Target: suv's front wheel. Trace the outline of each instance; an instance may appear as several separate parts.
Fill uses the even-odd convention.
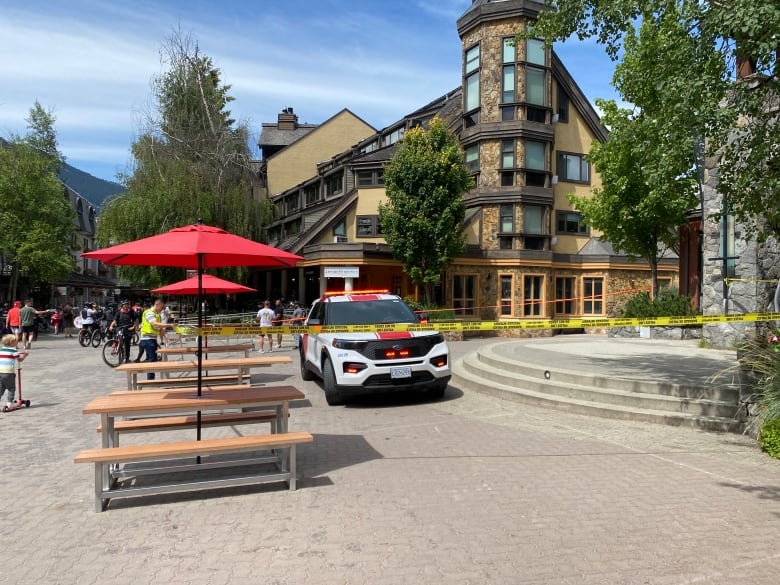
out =
[[[444,396],[446,389],[448,385],[448,381],[441,382],[441,381],[433,384],[426,389],[426,395],[431,399],[436,400],[440,399]]]
[[[330,406],[343,405],[343,399],[337,387],[337,383],[335,373],[330,359],[324,357],[323,370],[323,385],[326,401]]]

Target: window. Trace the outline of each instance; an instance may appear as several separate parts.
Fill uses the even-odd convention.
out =
[[[512,234],[515,232],[514,221],[514,204],[502,204],[499,208],[499,234]],[[505,237],[499,236],[499,249],[513,249],[514,236]]]
[[[334,225],[333,230],[333,236],[346,236],[346,220],[342,218],[339,222]]]
[[[455,275],[453,281],[453,304],[455,315],[475,315],[476,301],[476,283],[477,277],[474,275]]]
[[[525,186],[545,187],[547,182],[546,148],[546,144],[542,142],[527,140],[525,143]]]
[[[473,173],[479,172],[480,168],[479,149],[479,144],[475,144],[470,146],[465,149],[465,164],[469,171]]]
[[[515,101],[515,65],[508,65],[503,67],[502,84],[502,103],[510,103]]]
[[[585,277],[583,280],[583,315],[599,315],[603,314],[603,278],[599,277]]]
[[[526,39],[526,61],[537,65],[544,66],[546,65],[546,53],[543,41],[538,39]]]
[[[527,90],[526,101],[530,104],[541,106],[546,106],[545,93],[545,70],[529,67],[526,71],[526,76]]]
[[[329,176],[326,179],[325,188],[326,192],[326,196],[330,196],[342,192],[343,188],[343,175],[340,173]]]
[[[571,277],[561,277],[555,279],[555,310],[556,314],[574,314],[574,285],[575,279]]]
[[[478,109],[480,104],[479,71],[477,71],[466,78],[465,87],[465,111],[469,112],[473,110]]]
[[[480,49],[479,45],[477,45],[466,51],[465,60],[465,73],[468,74],[476,70],[480,67]]]
[[[358,187],[367,187],[380,186],[384,184],[383,175],[383,169],[378,169],[374,170],[361,170],[357,171],[357,179]]]
[[[526,275],[524,278],[524,295],[523,312],[524,316],[541,316],[543,299],[542,292],[544,276],[532,276]]]
[[[505,63],[513,63],[516,61],[515,54],[515,43],[513,37],[507,37],[503,39],[502,62]]]
[[[499,211],[499,231],[502,233],[512,233],[515,231],[514,226],[514,204],[501,204]]]
[[[559,181],[582,183],[590,183],[589,162],[585,160],[584,154],[558,153],[557,164],[557,172]]]
[[[380,223],[379,215],[359,215],[356,219],[356,232],[358,237],[376,237],[382,235],[382,227]]]
[[[502,140],[501,145],[501,169],[515,169],[515,141],[510,139],[511,140]]]
[[[547,230],[545,228],[545,211],[542,206],[532,205],[525,205],[523,208],[523,248],[527,250],[544,250],[546,241]]]
[[[570,234],[587,235],[589,232],[589,227],[584,222],[581,214],[577,212],[559,212],[557,214],[557,233],[566,234]]]
[[[568,121],[569,97],[559,84],[558,86],[557,101],[557,107],[558,121],[562,123],[567,123]]]
[[[513,277],[510,275],[500,275],[500,292],[501,296],[500,301],[500,315],[507,316],[513,315],[512,296],[513,298],[512,292],[513,288],[512,283]]]
[[[480,56],[480,47],[477,45],[466,51],[464,73],[466,77],[464,84],[464,112],[469,112],[476,110],[480,107],[480,82],[479,78]],[[468,116],[467,121],[471,124],[475,124],[479,121],[477,116]]]
[[[403,126],[396,129],[390,133],[387,137],[386,141],[386,145],[390,145],[404,138],[405,130]]]
[[[307,206],[316,203],[320,198],[319,193],[319,189],[317,184],[313,184],[308,186],[304,190],[304,195]]]
[[[299,208],[299,196],[297,192],[285,198],[286,211],[288,214],[298,210]]]
[[[502,140],[501,145],[501,186],[513,186],[515,179],[515,140]]]

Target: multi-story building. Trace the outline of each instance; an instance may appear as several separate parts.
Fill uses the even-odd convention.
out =
[[[464,227],[468,249],[446,269],[438,294],[441,304],[455,308],[459,315],[487,318],[594,316],[607,314],[626,297],[624,293],[649,286],[649,267],[641,261],[631,262],[592,232],[569,202],[566,194],[588,195],[600,181],[585,158],[593,141],[607,140],[607,133],[590,103],[555,53],[537,39],[515,42],[515,36],[544,6],[524,0],[476,0],[456,23],[462,43],[462,85],[389,126],[333,156],[321,157],[314,174],[282,191],[268,190],[279,212],[269,231],[270,243],[305,257],[299,268],[268,276],[267,290],[309,301],[328,289],[385,288],[404,296],[414,290],[383,238],[377,206],[386,199],[382,172],[408,129],[427,123],[437,115],[458,135],[476,185],[465,197],[467,212]],[[660,282],[676,285],[676,258],[660,261]],[[293,143],[273,155],[293,157],[298,147]],[[269,164],[268,185],[274,185]]]

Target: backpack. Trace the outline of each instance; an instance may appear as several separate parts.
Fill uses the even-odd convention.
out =
[[[83,307],[80,314],[82,319],[87,319],[88,315],[87,309]]]

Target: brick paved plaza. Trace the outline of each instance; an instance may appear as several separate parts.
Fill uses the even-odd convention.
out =
[[[318,384],[300,382],[296,365],[271,368],[253,377],[254,382],[292,383],[306,392],[307,402],[291,410],[290,429],[312,431],[316,441],[299,449],[299,469],[303,477],[295,493],[276,485],[115,501],[104,514],[93,512],[93,467],[73,464],[73,455],[82,448],[98,446],[97,417],[80,414],[88,399],[125,386],[124,377],[105,366],[97,350],[80,348],[75,340],[48,336],[35,343],[23,370],[24,393],[33,407],[0,415],[0,433],[4,448],[0,485],[3,501],[0,526],[6,561],[0,567],[0,583],[27,584],[336,584],[340,585],[467,584],[775,585],[780,579],[780,462],[765,457],[747,437],[585,417],[519,405],[450,386],[445,401],[430,404],[402,397],[365,401],[346,407],[327,407]],[[480,339],[451,344],[456,357],[477,347]],[[204,436],[226,436],[252,427],[205,429]],[[164,438],[172,440],[193,437],[195,432],[174,432]],[[123,442],[149,440],[138,434]]]

